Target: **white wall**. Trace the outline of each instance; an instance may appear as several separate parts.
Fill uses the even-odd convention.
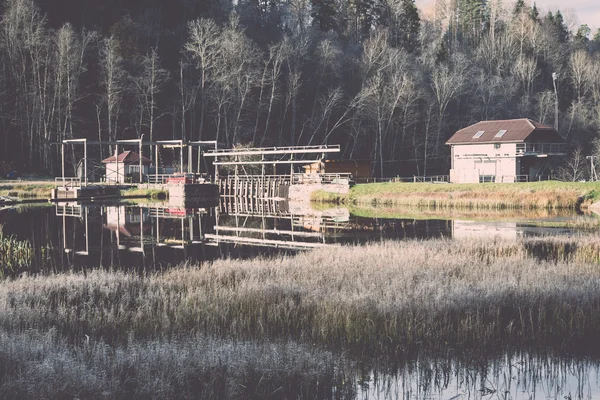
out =
[[[125,169],[125,165],[122,163],[106,163],[106,182],[113,182],[124,183]]]
[[[456,183],[478,183],[481,175],[494,176],[496,182],[513,182],[514,178],[517,174],[516,163],[516,143],[503,143],[496,149],[494,144],[480,144],[452,145],[452,163],[453,167],[450,173],[450,181]]]
[[[131,169],[132,166],[137,170],[133,173],[137,177],[139,173],[137,169],[138,164],[132,165],[127,165],[120,163],[106,163],[106,181],[111,182],[126,183],[126,175],[132,174]],[[143,174],[148,175],[148,165],[142,165]],[[118,170],[116,169],[118,164]]]

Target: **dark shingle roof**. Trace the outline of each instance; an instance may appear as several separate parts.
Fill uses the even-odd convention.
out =
[[[139,163],[139,157],[138,153],[131,151],[125,151],[119,154],[117,158],[117,162],[121,163],[130,164],[135,164]],[[115,163],[115,155],[102,160],[102,163]],[[142,164],[151,164],[151,160],[146,157],[142,155]]]
[[[449,145],[457,144],[496,143],[507,142],[523,142],[528,139],[550,142],[563,143],[564,139],[558,134],[554,128],[528,119],[515,119],[507,120],[482,121],[458,131],[445,143]],[[507,130],[502,137],[495,137],[497,133],[502,130]],[[480,137],[473,137],[480,131],[485,131]]]

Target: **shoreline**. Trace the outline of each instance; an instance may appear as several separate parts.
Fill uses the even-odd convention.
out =
[[[56,202],[51,197],[52,191],[55,187],[54,183],[49,181],[0,181],[0,197],[9,197],[13,201],[10,205],[26,204],[48,202]],[[109,198],[126,199],[137,199],[144,198],[156,200],[161,200],[168,199],[168,191],[164,190],[132,188],[127,190],[121,190],[118,196],[112,196]]]
[[[578,210],[598,206],[600,199],[600,183],[596,182],[582,183],[548,181],[546,182],[514,183],[450,184],[410,183],[393,182],[383,183],[358,184],[351,188],[348,194],[343,195],[319,191],[312,194],[311,200],[317,202],[350,205],[392,206],[431,207],[442,209],[523,209],[538,210],[542,209],[557,210],[563,209]]]

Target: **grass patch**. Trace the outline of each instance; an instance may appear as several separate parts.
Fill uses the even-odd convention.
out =
[[[580,206],[587,207],[600,199],[600,183],[574,183],[566,182],[548,181],[540,182],[501,184],[495,183],[473,184],[450,184],[406,183],[396,182],[364,184],[355,185],[347,195],[339,195],[320,192],[314,194],[313,201],[328,201],[349,204],[361,204],[393,206],[408,206],[450,208],[497,209],[575,209]]]
[[[126,197],[145,198],[149,198],[155,200],[163,200],[168,198],[168,190],[156,189],[132,188],[134,189],[121,190],[120,193],[121,197],[128,198]]]
[[[22,267],[30,265],[33,257],[33,250],[29,241],[20,241],[12,236],[5,236],[3,230],[3,225],[0,224],[0,278],[15,271]]]
[[[0,196],[17,197],[22,199],[43,198],[50,198],[52,190],[56,187],[52,184],[0,184]]]

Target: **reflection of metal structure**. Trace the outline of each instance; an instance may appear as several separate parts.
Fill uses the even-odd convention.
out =
[[[349,218],[348,210],[337,209],[320,211],[280,201],[242,202],[235,198],[223,198],[219,207],[214,211],[204,208],[193,208],[168,204],[150,204],[146,207],[128,206],[116,204],[100,206],[75,203],[56,204],[56,215],[62,218],[63,247],[67,253],[86,255],[107,250],[105,243],[117,250],[146,255],[159,248],[181,249],[186,250],[194,246],[229,244],[299,250],[328,246],[335,237],[330,233],[347,229]],[[67,219],[71,219],[74,223],[67,225]],[[70,235],[66,234],[68,225]]]
[[[327,231],[345,228],[349,220],[349,212],[345,209],[345,215],[338,209],[319,211],[300,206],[295,208],[285,201],[251,199],[232,197],[222,197],[216,213],[215,233],[205,235],[208,244],[217,245],[224,243],[280,248],[298,250],[329,246],[327,242]]]
[[[167,207],[153,207],[149,208],[118,205],[96,206],[88,206],[77,203],[56,204],[56,215],[62,218],[62,239],[64,252],[80,255],[90,255],[92,250],[102,251],[101,245],[90,248],[90,243],[102,243],[103,231],[111,231],[111,243],[113,239],[117,249],[135,253],[146,254],[150,247],[167,247],[175,249],[185,249],[190,245],[195,245],[204,243],[202,223],[202,216],[208,213],[205,209],[191,209]],[[72,245],[67,242],[67,218],[79,220],[81,224],[72,224]],[[80,241],[83,237],[83,250],[75,250],[82,246]],[[101,227],[101,229],[94,229],[92,222]],[[90,219],[90,212],[94,217]],[[79,229],[84,230],[81,235]]]

